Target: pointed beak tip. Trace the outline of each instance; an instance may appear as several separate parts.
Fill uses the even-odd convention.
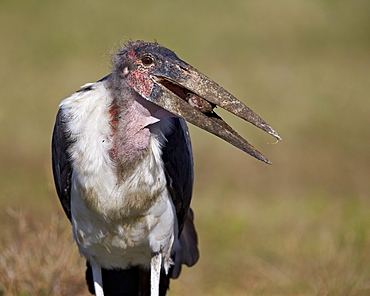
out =
[[[272,165],[272,162],[270,161],[265,157],[259,157],[258,159],[269,165]]]
[[[275,137],[276,139],[281,141],[282,139],[282,137],[274,130],[270,127],[271,128],[267,131],[268,133],[269,134]]]

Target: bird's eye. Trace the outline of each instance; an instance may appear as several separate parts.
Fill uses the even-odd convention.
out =
[[[141,60],[144,66],[149,66],[154,63],[154,59],[150,56],[143,56]]]

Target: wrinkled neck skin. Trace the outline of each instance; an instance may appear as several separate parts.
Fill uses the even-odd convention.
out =
[[[118,172],[123,178],[126,173],[129,173],[134,166],[146,156],[148,152],[148,148],[151,138],[150,125],[157,123],[162,119],[175,116],[162,108],[150,102],[143,98],[122,80],[117,83],[113,80],[110,84],[109,89],[113,98],[110,108],[113,144],[110,154],[112,160],[116,163]]]

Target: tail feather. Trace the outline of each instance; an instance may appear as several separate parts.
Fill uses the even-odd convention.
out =
[[[190,267],[194,265],[199,259],[198,240],[197,235],[194,225],[194,214],[191,208],[189,208],[189,212],[185,222],[184,227],[180,235],[177,246],[175,246],[175,250],[172,256],[174,263],[170,270],[169,274],[172,279],[176,279],[180,274],[182,265],[184,264]]]
[[[112,270],[102,269],[103,286],[104,294],[106,296],[150,296],[150,271],[138,266],[123,270]],[[163,272],[161,272],[160,279],[159,296],[165,296],[168,289],[169,289],[170,277]],[[92,273],[92,269],[89,263],[87,261],[86,280],[89,291],[93,295],[95,294],[94,287],[94,283]]]

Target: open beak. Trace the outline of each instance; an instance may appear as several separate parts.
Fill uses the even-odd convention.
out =
[[[193,124],[219,137],[256,158],[268,164],[272,164],[269,160],[244,139],[221,118],[212,110],[217,106],[222,108],[251,123],[281,141],[281,137],[263,119],[237,99],[227,91],[212,80],[188,64],[187,67],[181,67],[182,75],[176,75],[176,77],[171,77],[159,75],[151,75],[151,77],[158,85],[155,99],[148,99],[175,115],[180,117]]]

